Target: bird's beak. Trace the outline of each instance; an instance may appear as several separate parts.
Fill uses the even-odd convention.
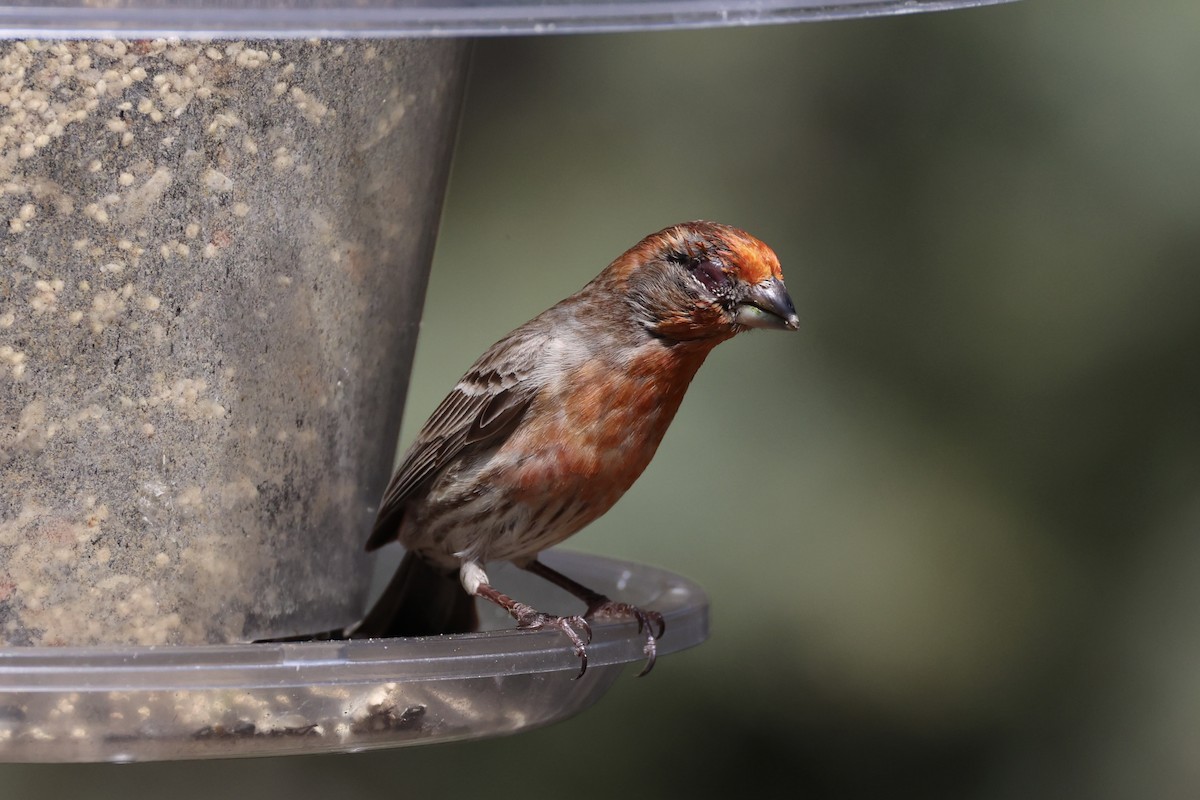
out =
[[[745,327],[790,330],[796,330],[799,326],[799,320],[792,301],[782,280],[775,278],[770,278],[752,286],[734,309],[736,323]]]

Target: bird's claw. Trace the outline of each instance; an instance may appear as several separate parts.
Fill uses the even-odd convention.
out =
[[[580,658],[581,664],[580,670],[574,679],[579,679],[586,673],[588,662],[586,647],[592,640],[592,629],[587,619],[580,615],[560,616],[543,613],[525,604],[517,604],[512,613],[517,622],[518,630],[537,630],[545,628],[556,628],[562,632],[571,643],[576,656]]]
[[[657,655],[657,641],[664,635],[666,627],[665,620],[662,614],[656,611],[643,609],[627,603],[612,601],[606,597],[588,607],[585,618],[618,619],[632,619],[636,621],[639,633],[645,633],[643,652],[646,657],[646,664],[638,674],[638,678],[647,674],[654,668]],[[657,634],[653,631],[657,628]]]

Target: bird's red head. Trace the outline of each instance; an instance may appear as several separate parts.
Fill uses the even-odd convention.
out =
[[[778,259],[769,246],[740,229],[718,223],[699,221],[678,224],[646,237],[609,266],[596,281],[622,294],[633,308],[635,317],[655,336],[677,341],[724,340],[749,327],[795,330],[800,325],[794,306],[785,286]]]

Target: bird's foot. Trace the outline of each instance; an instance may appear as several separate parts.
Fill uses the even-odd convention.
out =
[[[537,558],[521,565],[524,569],[543,578],[571,594],[586,604],[585,619],[634,619],[637,623],[639,633],[646,635],[643,649],[647,662],[638,677],[648,674],[655,664],[657,652],[657,641],[665,632],[665,619],[659,612],[643,609],[627,603],[613,601],[537,560]]]
[[[648,674],[655,665],[657,653],[657,640],[663,636],[666,627],[664,617],[657,611],[642,609],[633,605],[611,600],[606,597],[601,597],[590,603],[584,617],[588,619],[633,619],[637,622],[638,632],[645,635],[643,652],[647,660],[638,677]]]
[[[576,679],[580,678],[585,674],[588,663],[586,648],[592,639],[592,629],[586,618],[580,615],[560,616],[543,613],[523,603],[515,603],[510,612],[517,622],[518,629],[527,630],[537,630],[545,628],[558,628],[571,642],[575,654],[581,660],[581,667]]]

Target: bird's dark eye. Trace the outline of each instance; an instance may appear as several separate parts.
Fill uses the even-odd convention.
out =
[[[705,259],[695,262],[690,268],[692,273],[701,284],[715,295],[720,296],[728,292],[731,282],[721,265],[711,260]]]

